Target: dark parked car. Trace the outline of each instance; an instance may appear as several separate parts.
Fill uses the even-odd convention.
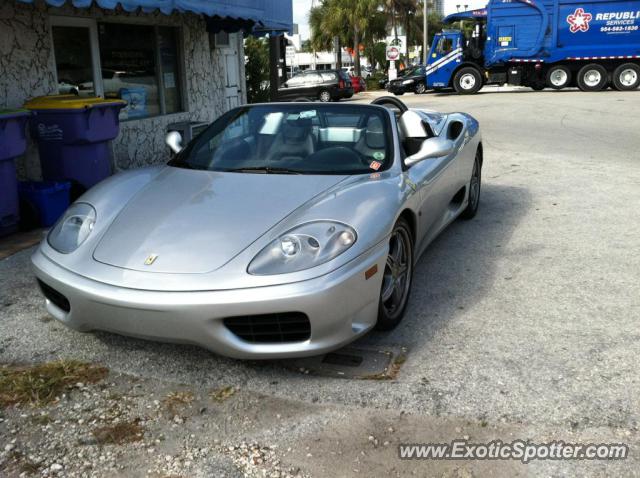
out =
[[[416,67],[411,67],[403,71],[398,78],[390,82],[387,87],[388,91],[396,95],[401,95],[407,92],[413,92],[417,94],[421,94],[426,92],[426,68],[423,66],[414,66]]]
[[[354,93],[350,77],[347,73],[341,70],[307,70],[302,73],[295,76],[288,80],[278,91],[278,99],[282,101],[292,101],[300,99],[318,100],[324,102],[333,101],[337,101],[342,98],[350,98]]]

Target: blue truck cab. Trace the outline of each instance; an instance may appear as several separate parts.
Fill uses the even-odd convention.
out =
[[[539,90],[546,88],[561,89],[574,85],[585,91],[598,91],[610,85],[619,90],[634,90],[640,85],[640,0],[490,0],[486,8],[453,14],[445,18],[445,24],[472,22],[463,30],[445,30],[435,35],[426,66],[426,82],[429,89],[453,88],[460,94],[474,94],[485,84],[508,84],[526,86]]]

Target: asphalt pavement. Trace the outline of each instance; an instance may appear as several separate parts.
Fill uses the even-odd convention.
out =
[[[308,414],[288,437],[272,438],[324,448],[324,454],[306,452],[306,447],[289,457],[315,477],[332,470],[338,476],[401,476],[420,469],[419,475],[478,476],[488,473],[507,475],[635,475],[639,474],[640,348],[640,92],[533,91],[528,89],[485,88],[480,94],[467,97],[447,93],[400,96],[410,107],[470,113],[480,121],[485,149],[480,211],[474,220],[455,222],[433,243],[417,264],[407,316],[392,333],[374,332],[352,345],[365,350],[407,350],[394,380],[344,379],[306,373],[294,363],[234,361],[191,346],[154,343],[107,334],[80,334],[44,318],[47,314],[28,267],[30,249],[0,261],[0,363],[30,363],[62,358],[75,358],[105,365],[115,371],[151,380],[208,387],[234,386],[243,391],[280,399],[285,410],[289,400],[307,405]],[[394,427],[405,432],[404,439],[414,442],[435,438],[447,441],[457,437],[577,441],[622,442],[632,445],[632,457],[620,462],[540,462],[528,465],[509,463],[401,463],[394,454],[378,454],[374,448],[356,464],[332,460],[333,437],[341,437],[345,454],[358,455],[376,429]],[[370,92],[354,97],[358,101],[369,101],[380,94]]]

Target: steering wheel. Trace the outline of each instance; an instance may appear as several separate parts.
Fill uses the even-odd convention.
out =
[[[404,112],[408,111],[408,107],[401,101],[397,98],[392,96],[383,96],[378,98],[371,102],[371,104],[379,105],[388,107],[393,110],[396,108],[399,112],[398,116],[402,115]]]

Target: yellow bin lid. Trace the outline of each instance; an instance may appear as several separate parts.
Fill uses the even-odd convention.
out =
[[[68,95],[54,95],[37,97],[27,101],[23,106],[30,110],[66,109],[76,110],[88,108],[110,104],[115,105],[126,105],[125,101],[117,99],[104,99],[100,97],[81,97],[72,94]]]

